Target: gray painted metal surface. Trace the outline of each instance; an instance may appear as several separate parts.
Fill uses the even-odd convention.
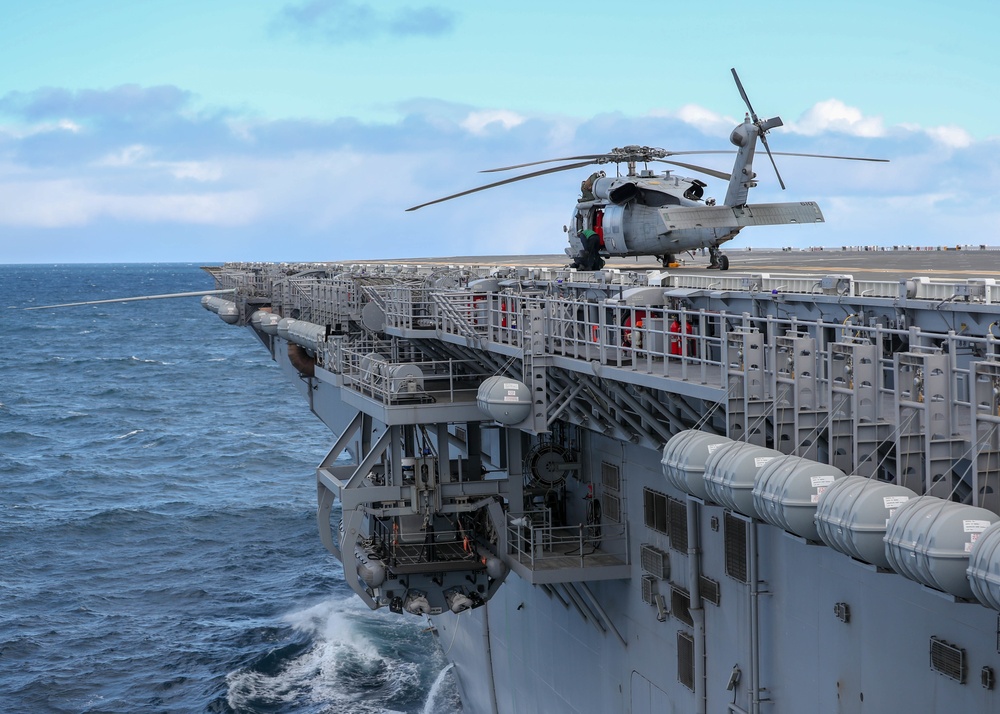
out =
[[[368,605],[431,619],[456,675],[467,712],[879,712],[1000,710],[994,679],[1000,665],[997,586],[1000,489],[1000,354],[996,336],[1000,288],[983,268],[997,263],[995,251],[851,251],[733,255],[747,272],[616,268],[588,274],[557,267],[452,260],[447,264],[228,264],[214,273],[220,288],[237,288],[233,306],[338,438],[316,473],[321,541],[343,561],[348,582]],[[741,440],[779,463],[770,471],[763,462],[738,485],[768,508],[764,521],[748,501],[713,490],[728,483],[707,452]],[[479,386],[494,376],[515,379],[530,393],[530,407],[518,423],[501,423],[476,403]],[[266,314],[305,322],[309,334],[290,351]],[[941,518],[903,518],[910,492]],[[679,434],[707,451],[693,458],[671,442]],[[361,317],[371,303],[386,317],[381,331]],[[891,548],[878,553],[880,527]],[[837,481],[827,464],[851,476]]]

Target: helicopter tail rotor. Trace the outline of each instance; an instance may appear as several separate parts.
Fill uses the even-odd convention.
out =
[[[773,128],[783,126],[783,123],[780,117],[775,117],[765,120],[760,120],[754,110],[737,73],[735,68],[731,68],[732,73],[740,93],[748,109],[751,120],[757,129],[759,138],[766,151],[782,190],[786,188],[776,164],[766,138],[766,133]]]

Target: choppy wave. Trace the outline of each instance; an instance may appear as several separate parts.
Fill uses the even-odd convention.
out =
[[[443,668],[440,654],[429,656],[423,649],[401,650],[373,637],[363,629],[364,618],[375,616],[367,612],[359,613],[351,600],[333,598],[289,614],[283,618],[293,629],[295,635],[227,677],[227,704],[236,711],[276,711],[290,706],[300,711],[332,712],[455,711],[458,701],[454,683],[446,680],[448,667]],[[419,642],[422,629],[411,621],[397,619],[390,627]],[[423,700],[418,709],[413,706]]]
[[[320,546],[315,527],[315,466],[328,450],[331,438],[249,332],[225,325],[193,299],[34,312],[7,311],[1,363],[0,445],[0,589],[0,709],[15,712],[129,713],[138,711],[302,714],[307,713],[386,712],[458,711],[454,681],[437,646],[418,619],[368,612],[344,583],[340,565]],[[46,304],[211,288],[211,279],[195,266],[0,266],[0,305]]]

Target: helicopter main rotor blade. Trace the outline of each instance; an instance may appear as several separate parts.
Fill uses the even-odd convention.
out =
[[[504,167],[481,170],[478,173],[487,173],[500,172],[537,165],[562,161],[578,161],[588,159],[595,161],[610,155],[603,152],[602,154],[594,154],[535,161]]]
[[[660,159],[657,162],[675,165],[708,175],[726,181],[731,180],[731,174],[723,172],[697,165],[674,161],[670,160]]]
[[[481,191],[526,179],[567,170],[575,169],[593,164],[595,161],[583,161],[578,163],[541,170],[518,176],[471,189],[421,204],[405,209],[407,211],[414,211],[424,207]]]
[[[890,162],[889,159],[865,157],[858,157],[835,155],[823,155],[819,154],[777,151],[773,151],[772,154],[776,156],[792,156],[844,160],[860,161],[879,162]],[[693,152],[684,152],[687,153],[699,153],[726,154],[733,155],[737,151],[729,150],[719,150],[717,151]]]
[[[889,159],[862,157],[854,157],[834,155],[823,155],[807,153],[783,152],[773,152],[774,155],[793,156],[830,159],[875,162],[884,162],[889,163]]]
[[[482,170],[478,173],[488,173],[499,172],[559,161],[574,161],[590,159],[595,163],[609,163],[628,160],[621,153],[609,152],[610,153],[584,155],[537,161],[504,167]],[[734,153],[729,151],[721,150],[664,151],[663,150],[661,156],[694,155],[728,153]],[[655,157],[648,160],[657,160]]]

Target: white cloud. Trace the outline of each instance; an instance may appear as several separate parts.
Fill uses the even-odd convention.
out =
[[[849,106],[837,99],[830,99],[816,104],[802,115],[798,121],[786,123],[786,127],[795,132],[813,137],[822,133],[833,132],[868,138],[884,137],[886,133],[881,117],[865,117],[859,109]]]
[[[827,245],[855,245],[859,244],[932,246],[982,243],[996,245],[1000,236],[997,231],[1000,226],[1000,212],[991,205],[977,205],[969,202],[966,196],[935,187],[924,194],[897,195],[871,199],[853,196],[837,196],[824,199],[823,207],[827,222],[823,227]]]
[[[45,228],[59,228],[81,226],[103,219],[128,222],[236,226],[245,225],[257,218],[257,200],[249,190],[196,194],[147,193],[134,195],[99,191],[82,179],[69,180],[40,180],[29,183],[21,182],[0,184],[0,225]]]
[[[199,182],[215,182],[220,180],[224,173],[222,168],[217,162],[208,162],[189,161],[185,162],[165,162],[152,164],[156,167],[161,166],[169,171],[171,175],[178,179],[188,179]]]
[[[675,110],[669,109],[653,109],[647,115],[652,118],[659,118],[676,119],[697,129],[707,135],[716,135],[727,136],[734,126],[741,121],[718,113],[696,104],[686,104]]]
[[[12,125],[0,126],[0,132],[14,139],[23,139],[37,135],[59,132],[68,132],[72,134],[78,134],[84,129],[81,125],[68,119],[63,119],[53,122],[41,122],[20,127]]]
[[[96,126],[78,134],[53,136],[51,141],[5,139],[6,164],[0,162],[0,225],[19,229],[62,229],[67,242],[85,240],[104,246],[106,235],[129,236],[157,230],[160,235],[199,236],[176,260],[229,252],[236,234],[241,257],[325,259],[489,253],[560,252],[566,239],[562,231],[589,167],[520,182],[409,213],[404,208],[496,180],[475,174],[479,168],[578,154],[631,142],[660,143],[678,149],[729,146],[725,140],[737,121],[695,105],[633,117],[612,113],[580,119],[522,114],[508,110],[425,103],[397,123],[365,123],[347,117],[335,122],[288,123],[246,122],[224,117],[205,121],[193,134],[138,131],[124,137]],[[772,138],[772,150],[890,157],[893,163],[822,162],[796,157],[777,157],[789,191],[780,193],[765,157],[758,160],[761,186],[755,190],[754,202],[814,199],[822,206],[829,222],[811,230],[775,232],[778,243],[893,243],[954,242],[956,227],[979,243],[999,241],[997,215],[986,199],[1000,169],[1000,156],[957,127],[888,127],[841,102],[822,102]],[[67,145],[90,159],[60,163],[52,160]],[[496,209],[497,200],[510,207],[502,223],[482,219]],[[750,243],[768,242],[766,229],[746,235]],[[729,160],[714,156],[704,163],[725,170]],[[217,141],[238,132],[252,141]],[[710,181],[710,195],[719,196],[725,185]]]
[[[58,121],[55,125],[58,129],[68,131],[72,133],[78,133],[83,129],[80,125],[68,119],[63,119]]]
[[[968,148],[973,142],[971,135],[963,129],[957,126],[952,125],[950,126],[933,127],[925,129],[926,133],[938,142],[950,148]]]
[[[160,161],[152,160],[153,150],[149,147],[139,144],[133,144],[106,155],[94,162],[94,166],[121,169],[147,169],[155,173],[159,172],[179,180],[191,180],[199,182],[217,182],[223,177],[222,167],[215,161]]]
[[[881,117],[867,117],[859,109],[848,105],[839,100],[831,99],[816,104],[802,115],[798,121],[785,123],[788,130],[807,136],[817,136],[830,133],[846,135],[869,139],[885,138],[889,132]],[[938,143],[950,148],[966,148],[972,144],[974,139],[967,131],[956,125],[933,127],[926,127],[906,122],[896,127],[909,132],[925,134]]]
[[[520,125],[526,121],[524,116],[508,110],[482,110],[470,112],[461,123],[462,128],[476,135],[484,135],[492,125],[500,125],[505,131]]]
[[[96,207],[109,217],[129,221],[179,223],[218,226],[238,226],[250,224],[257,216],[257,202],[255,194],[248,191],[229,191],[217,193],[197,194],[155,194],[138,197],[132,196],[99,195],[95,201]]]
[[[676,117],[690,124],[700,125],[706,123],[716,123],[721,122],[732,123],[732,120],[712,111],[700,106],[692,104],[688,104],[681,107],[677,110],[668,114]]]
[[[106,155],[95,162],[97,166],[118,167],[126,167],[133,166],[137,164],[150,154],[149,149],[143,145],[133,144]]]

